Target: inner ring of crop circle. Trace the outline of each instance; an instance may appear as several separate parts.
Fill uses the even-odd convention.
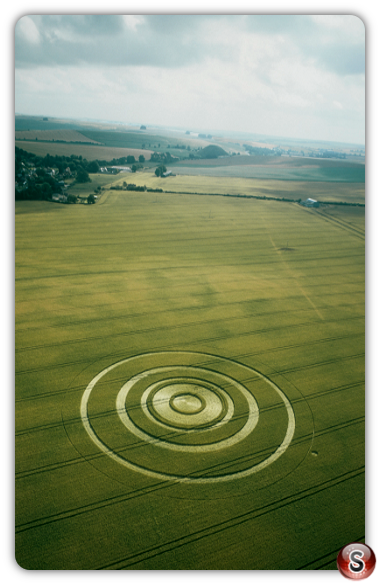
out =
[[[187,393],[179,393],[171,397],[169,401],[169,404],[172,409],[181,414],[192,415],[197,414],[205,408],[206,404],[205,400],[201,397],[189,392]]]
[[[151,401],[152,412],[153,416],[157,415],[167,423],[180,428],[197,427],[203,425],[212,423],[223,411],[223,405],[219,398],[206,390],[198,389],[198,394],[190,393],[179,390],[179,385],[169,385],[163,387],[155,393]],[[197,401],[199,405],[190,411],[182,410],[175,405],[175,401],[179,402],[181,399]],[[203,394],[205,392],[211,394],[211,400]]]
[[[188,420],[186,425],[183,420],[181,424],[174,424],[173,422],[161,417],[159,413],[155,412],[151,412],[151,403],[150,399],[158,389],[161,389],[168,385],[176,383],[189,382],[189,377],[183,378],[172,378],[154,383],[147,388],[142,395],[141,400],[141,407],[146,416],[154,423],[164,428],[171,430],[181,429],[181,432],[188,433],[192,433],[205,432],[216,428],[227,423],[233,417],[234,411],[234,404],[228,393],[217,385],[207,381],[196,378],[191,378],[192,383],[200,387],[211,390],[221,401],[223,405],[222,412],[214,420],[203,425],[194,426],[192,420]]]
[[[189,433],[193,433],[206,430],[211,429],[226,423],[232,418],[234,411],[234,405],[228,393],[215,384],[194,378],[191,378],[191,384],[189,384],[189,378],[170,378],[172,379],[158,382],[148,387],[141,397],[141,407],[147,417],[153,422],[163,427],[171,430],[176,429]],[[169,405],[176,395],[175,387],[183,388],[187,388],[192,386],[198,388],[198,392],[194,391],[197,397],[205,403],[200,416],[194,416],[196,413],[187,418],[185,415],[180,416],[176,416],[173,411],[163,408],[155,406],[155,398],[160,396],[160,392],[167,390],[169,394]],[[173,388],[173,394],[170,393],[170,388]],[[183,391],[179,391],[178,394],[183,394]]]
[[[198,427],[211,424],[223,414],[223,404],[218,396],[205,389],[198,388],[198,394],[186,394],[182,391],[178,391],[178,387],[174,386],[165,386],[154,395],[151,405],[153,409],[152,414],[158,414],[165,422],[181,428]],[[199,402],[200,406],[195,410],[185,412],[176,407],[174,401],[178,401],[182,398],[186,397],[191,399],[191,397]]]
[[[128,362],[139,359],[143,357],[148,358],[161,355],[171,355],[171,352],[155,352],[126,358],[105,368],[91,380],[83,394],[81,402],[80,411],[82,423],[87,433],[94,444],[111,459],[125,467],[133,471],[152,477],[168,481],[181,482],[191,484],[211,484],[239,479],[247,477],[264,469],[275,462],[280,457],[285,453],[293,438],[295,430],[295,415],[291,404],[286,396],[279,387],[268,378],[253,368],[232,360],[211,354],[179,351],[173,352],[177,355],[192,355],[198,358],[202,356],[219,360],[225,362],[231,362],[244,369],[254,373],[272,387],[280,397],[284,403],[288,417],[288,426],[284,439],[276,451],[263,461],[244,470],[220,476],[198,478],[164,473],[147,469],[128,461],[109,449],[100,439],[93,429],[88,416],[88,403],[92,390],[100,379],[114,369]]]
[[[258,423],[259,415],[259,411],[257,403],[254,397],[243,385],[224,374],[217,373],[217,376],[230,383],[242,393],[248,404],[249,413],[245,424],[239,431],[230,437],[223,439],[216,443],[201,444],[195,445],[186,445],[170,442],[151,435],[136,426],[130,417],[125,407],[127,396],[135,384],[144,378],[159,373],[165,373],[173,370],[173,366],[164,366],[151,369],[138,374],[125,383],[119,392],[116,399],[116,409],[121,421],[127,429],[140,439],[161,448],[177,451],[193,453],[214,452],[233,445],[246,438],[254,429]],[[206,375],[210,373],[207,369],[190,366],[182,366],[175,366],[176,371],[180,370],[188,372],[190,369],[196,370],[197,374],[203,373]]]

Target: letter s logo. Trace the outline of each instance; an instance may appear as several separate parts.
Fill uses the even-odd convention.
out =
[[[365,563],[361,560],[364,555],[365,554],[361,551],[359,550],[355,550],[350,553],[349,557],[351,562],[349,564],[349,568],[351,572],[355,573],[359,573],[363,571],[365,567]]]

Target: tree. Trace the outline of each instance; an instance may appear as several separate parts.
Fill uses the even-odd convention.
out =
[[[70,203],[74,204],[77,203],[77,196],[76,196],[73,194],[69,194],[67,198],[67,202]]]
[[[95,196],[92,194],[90,194],[87,199],[87,203],[90,204],[95,204]]]
[[[79,167],[78,172],[77,170],[76,180],[78,183],[82,183],[91,182],[91,180],[87,172],[83,167]]]
[[[139,161],[140,163],[144,163],[145,162],[145,158],[144,155],[140,155],[139,157]]]
[[[127,161],[126,159],[127,164],[132,164],[136,162],[135,157],[133,155],[129,155],[128,157],[127,155]]]
[[[44,182],[40,187],[42,195],[43,198],[46,199],[50,198],[52,194],[52,189],[51,185],[47,182]]]
[[[99,165],[96,160],[90,162],[87,168],[87,171],[90,173],[97,173],[99,170]]]
[[[166,173],[167,169],[165,165],[160,165],[160,166],[156,168],[155,173],[156,176],[159,177],[163,177],[164,173]]]

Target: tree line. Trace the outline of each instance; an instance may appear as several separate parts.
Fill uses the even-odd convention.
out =
[[[54,155],[47,154],[43,157],[26,151],[15,146],[15,162],[16,200],[49,200],[54,193],[61,194],[63,178],[73,177],[77,183],[91,182],[90,174],[99,172],[101,167],[132,165],[132,171],[136,172],[145,160],[144,155],[139,156],[138,163],[133,155],[118,158],[114,158],[110,161],[102,160],[95,160],[89,161],[80,155]],[[52,169],[57,170],[58,173],[53,174]]]
[[[59,174],[63,174],[68,167],[72,173],[76,173],[78,170],[82,169],[89,173],[97,173],[101,167],[118,166],[128,165],[145,162],[145,157],[142,155],[138,156],[138,162],[133,155],[118,158],[114,158],[110,161],[98,159],[89,161],[80,155],[73,154],[69,156],[59,155],[54,155],[47,154],[43,157],[37,155],[26,151],[18,147],[15,147],[15,163],[16,177],[21,168],[21,162],[28,163],[36,167],[41,167],[54,168],[58,169]]]

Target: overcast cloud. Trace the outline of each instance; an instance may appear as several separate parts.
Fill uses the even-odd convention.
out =
[[[353,16],[309,16],[273,15],[269,16],[194,15],[114,16],[109,15],[57,16],[23,16],[15,28],[16,108],[17,113],[64,117],[118,120],[122,122],[177,126],[200,131],[204,129],[245,131],[278,136],[364,143],[365,121],[365,30],[361,20]]]

